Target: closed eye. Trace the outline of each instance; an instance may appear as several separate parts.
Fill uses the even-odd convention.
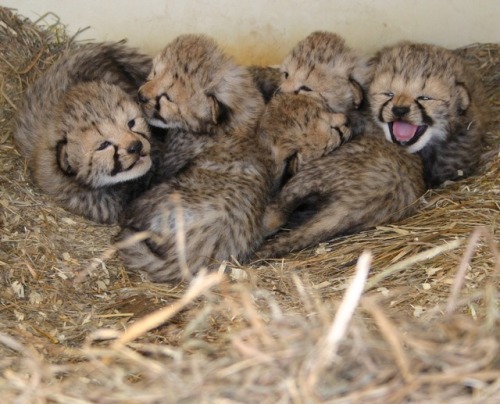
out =
[[[97,149],[97,151],[99,151],[103,150],[112,145],[109,141],[105,141],[101,143]]]
[[[394,97],[394,93],[392,92],[383,92],[385,93],[381,93],[385,96],[392,99]]]
[[[299,92],[302,91],[306,92],[310,92],[313,90],[310,87],[306,86],[302,85],[304,86],[302,86],[299,88]]]
[[[172,102],[172,100],[168,94],[166,93],[162,93],[158,98],[158,100],[162,98],[163,97],[165,97],[167,101]]]
[[[417,97],[417,100],[422,101],[434,100],[432,99],[434,98],[427,96],[421,96]]]

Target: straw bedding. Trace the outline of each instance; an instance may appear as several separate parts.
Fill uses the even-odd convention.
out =
[[[201,274],[188,285],[160,285],[147,282],[137,274],[126,273],[109,242],[118,228],[97,225],[60,209],[30,183],[28,171],[11,141],[16,107],[26,87],[73,43],[61,24],[39,26],[0,7],[0,325],[0,396],[4,402],[221,402],[355,402],[365,400],[392,402],[493,402],[500,396],[499,235],[500,209],[500,44],[477,44],[458,50],[481,75],[486,89],[485,107],[490,107],[487,131],[488,146],[478,175],[427,193],[419,202],[418,213],[403,222],[335,240],[284,259],[253,263],[247,267],[228,263],[225,273]]]

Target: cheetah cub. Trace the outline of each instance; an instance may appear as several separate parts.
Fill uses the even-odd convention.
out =
[[[345,114],[331,112],[323,103],[305,95],[280,93],[273,97],[267,105],[261,120],[259,130],[260,141],[272,155],[273,169],[272,175],[274,183],[273,189],[276,190],[300,170],[304,164],[328,154],[350,139],[351,135],[351,126]]]
[[[335,33],[320,31],[312,33],[297,44],[285,58],[281,64],[280,69],[282,73],[282,81],[279,87],[279,91],[289,93],[304,94],[323,102],[333,111],[344,113],[355,110],[364,109],[365,94],[370,78],[370,69],[366,60],[346,45],[344,39]]]
[[[127,267],[144,271],[152,281],[165,282],[187,279],[202,267],[215,268],[224,260],[245,260],[259,246],[263,239],[261,222],[270,191],[269,163],[264,150],[257,141],[256,128],[264,107],[264,102],[247,69],[238,65],[220,49],[212,39],[199,35],[183,35],[171,42],[154,60],[153,67],[146,83],[140,88],[139,98],[149,122],[163,128],[177,128],[179,136],[197,136],[203,147],[176,176],[157,185],[134,201],[124,218],[117,240],[125,240],[141,231],[150,232],[146,240],[121,248],[120,253]]]
[[[14,139],[19,150],[26,159],[34,181],[39,187],[67,210],[100,223],[116,223],[125,205],[141,187],[138,180],[147,173],[151,166],[149,129],[140,109],[133,98],[140,84],[145,80],[151,65],[151,59],[120,43],[88,44],[69,52],[43,74],[27,91],[20,109]]]
[[[430,187],[435,187],[447,180],[453,180],[472,174],[477,167],[481,153],[483,132],[480,113],[478,109],[479,85],[461,59],[450,51],[437,46],[405,42],[390,47],[382,48],[372,61],[374,77],[369,89],[370,102],[374,119],[384,131],[387,140],[401,146],[411,153],[417,153],[423,160],[426,184]]]
[[[312,246],[337,236],[361,231],[379,225],[400,220],[412,212],[412,205],[425,191],[420,157],[410,154],[402,148],[385,140],[382,134],[371,133],[355,137],[330,154],[305,164],[285,185],[267,209],[264,218],[264,225],[267,235],[277,234],[266,243],[257,253],[260,258],[277,257]],[[283,227],[287,228],[279,232]]]

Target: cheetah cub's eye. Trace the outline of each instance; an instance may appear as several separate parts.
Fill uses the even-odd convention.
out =
[[[310,92],[313,90],[310,87],[306,86],[302,85],[304,86],[302,86],[299,88],[299,92],[302,91],[306,92]]]
[[[433,98],[428,96],[420,96],[416,98],[418,99],[416,100],[422,101],[426,101],[433,100]]]
[[[127,125],[129,129],[132,129],[135,125],[136,122],[135,119],[132,119],[128,121]]]
[[[285,71],[286,72],[282,72],[283,77],[285,78],[283,79],[288,79],[289,75],[289,73]]]
[[[164,93],[160,94],[160,95],[158,99],[164,98],[169,102],[173,102],[171,97],[170,97],[168,93]]]
[[[111,143],[109,141],[105,141],[101,143],[97,149],[97,151],[100,151],[105,149],[110,146],[111,146]]]
[[[382,94],[391,99],[394,97],[394,93],[392,92],[386,92]]]

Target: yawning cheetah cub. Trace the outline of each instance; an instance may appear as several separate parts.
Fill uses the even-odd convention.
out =
[[[150,154],[149,129],[140,109],[133,99],[140,84],[144,81],[151,66],[151,59],[120,43],[87,44],[66,54],[29,88],[19,112],[17,129],[14,138],[21,153],[27,160],[35,183],[65,208],[95,221],[105,223],[115,223],[128,201],[140,187],[137,180],[149,171],[151,164]]]
[[[418,153],[423,161],[427,185],[433,187],[447,180],[453,180],[471,174],[477,166],[481,152],[482,136],[481,118],[478,108],[478,84],[473,75],[459,58],[450,51],[437,46],[406,42],[382,49],[373,59],[374,75],[370,88],[370,102],[374,119],[383,129],[388,140],[401,146],[411,153]]]
[[[155,59],[148,80],[140,89],[139,98],[150,123],[165,128],[178,128],[178,136],[197,136],[203,149],[173,178],[157,185],[134,201],[125,218],[118,240],[124,240],[142,231],[150,231],[150,238],[121,249],[121,255],[127,268],[144,270],[153,281],[164,282],[188,278],[204,266],[213,267],[229,259],[245,260],[263,240],[261,221],[270,191],[270,179],[266,154],[257,141],[256,130],[259,118],[264,108],[264,102],[247,69],[235,64],[232,59],[222,52],[213,40],[199,35],[183,35],[171,42]]]

